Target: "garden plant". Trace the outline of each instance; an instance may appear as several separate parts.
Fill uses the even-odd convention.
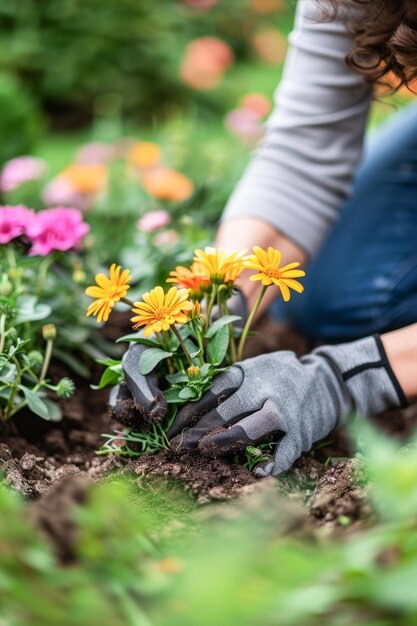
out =
[[[131,275],[130,270],[112,264],[109,274],[96,274],[96,285],[87,288],[86,294],[94,299],[87,311],[87,316],[94,315],[98,322],[106,322],[118,301],[129,305],[134,315],[131,320],[137,333],[122,337],[118,341],[140,344],[147,348],[138,352],[137,363],[132,365],[144,376],[155,370],[163,396],[157,409],[149,415],[142,413],[138,404],[132,408],[143,427],[128,428],[111,436],[102,448],[101,453],[113,452],[121,455],[136,456],[142,453],[169,447],[166,433],[182,404],[199,400],[210,388],[214,377],[231,365],[242,359],[246,341],[264,296],[268,288],[278,287],[285,302],[289,301],[292,290],[302,294],[302,284],[297,280],[305,275],[296,262],[281,266],[281,253],[270,246],[266,251],[256,245],[250,255],[243,250],[231,253],[215,248],[196,249],[193,263],[190,267],[178,266],[170,272],[167,283],[174,283],[168,290],[159,285],[144,294],[139,301],[131,302],[127,297]],[[239,279],[245,270],[254,271],[249,280],[260,282],[259,294],[246,320],[230,313],[229,303],[238,288]],[[102,362],[106,367],[98,386],[120,385],[124,378],[122,361],[110,360]],[[250,448],[247,452],[251,468],[265,456]]]

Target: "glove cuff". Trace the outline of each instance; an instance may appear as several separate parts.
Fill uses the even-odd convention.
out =
[[[383,344],[379,335],[375,335],[370,337],[349,343],[336,346],[324,346],[317,349],[313,352],[331,361],[336,365],[351,396],[356,410],[364,415],[376,414],[391,408],[408,407],[408,401],[396,377],[388,360]]]

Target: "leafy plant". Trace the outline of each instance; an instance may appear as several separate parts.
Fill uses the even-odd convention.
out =
[[[285,301],[290,299],[290,288],[302,293],[302,285],[295,279],[305,275],[297,262],[280,268],[281,254],[271,247],[266,251],[256,246],[249,257],[244,250],[232,253],[208,247],[204,250],[196,249],[193,263],[190,268],[178,266],[166,281],[175,284],[166,293],[160,285],[143,294],[141,301],[132,302],[126,298],[132,278],[129,270],[121,271],[121,266],[111,265],[109,276],[102,274],[96,275],[96,285],[87,288],[86,293],[94,299],[86,313],[97,317],[98,321],[107,321],[116,303],[122,301],[130,306],[134,315],[132,319],[135,330],[142,329],[137,333],[123,337],[119,341],[146,345],[138,363],[139,372],[145,376],[155,370],[169,408],[162,424],[151,424],[152,428],[140,433],[125,429],[108,438],[99,454],[114,452],[120,455],[133,456],[168,447],[166,432],[181,405],[199,400],[211,387],[213,378],[237,361],[241,360],[246,340],[256,314],[268,287],[279,286]],[[236,287],[236,282],[244,269],[256,270],[251,280],[260,280],[262,284],[258,297],[246,321],[228,311],[228,302]],[[119,384],[124,379],[121,361],[108,360],[98,388]],[[256,464],[256,458],[249,450],[247,454],[248,464]],[[241,328],[235,325],[241,320]]]

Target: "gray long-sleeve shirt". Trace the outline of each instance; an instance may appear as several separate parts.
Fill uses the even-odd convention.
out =
[[[282,81],[275,95],[275,108],[267,123],[265,135],[251,162],[229,201],[223,216],[223,221],[239,217],[258,217],[274,226],[278,231],[292,239],[311,256],[316,253],[330,227],[336,220],[340,206],[350,193],[353,176],[361,156],[366,122],[371,100],[371,91],[362,78],[350,71],[344,59],[354,43],[347,32],[346,23],[341,19],[328,22],[319,22],[319,11],[316,0],[299,0],[294,30],[290,36],[290,45]]]

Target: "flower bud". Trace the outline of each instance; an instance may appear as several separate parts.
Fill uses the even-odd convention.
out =
[[[5,273],[3,273],[1,278],[0,285],[0,295],[5,297],[10,296],[13,290],[13,285],[10,281],[8,275]]]
[[[19,267],[13,267],[15,268],[10,268],[9,273],[10,278],[13,280],[20,279],[23,275],[23,268]]]
[[[47,324],[42,327],[42,335],[44,340],[47,341],[53,341],[56,339],[57,331],[56,333],[56,328],[54,324]]]
[[[43,354],[39,351],[35,350],[31,350],[27,355],[27,361],[30,368],[36,371],[39,370],[43,363],[44,359]]]
[[[77,269],[73,271],[72,277],[73,281],[78,284],[83,284],[86,282],[87,278],[86,273],[81,269]]]
[[[187,369],[187,374],[190,380],[196,379],[200,377],[200,368],[197,366],[193,366],[195,365],[191,366]]]
[[[59,398],[67,399],[72,396],[75,390],[75,386],[74,382],[70,379],[64,376],[59,382],[56,387],[56,392]]]

